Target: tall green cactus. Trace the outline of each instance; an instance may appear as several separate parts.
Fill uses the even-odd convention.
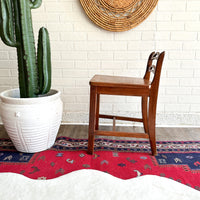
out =
[[[12,47],[16,47],[17,51],[18,61],[19,82],[20,94],[21,98],[34,97],[38,96],[39,94],[43,94],[47,93],[50,89],[51,85],[51,61],[50,48],[49,35],[47,30],[43,26],[39,31],[38,42],[37,57],[36,54],[35,45],[32,24],[31,9],[38,8],[41,4],[43,0],[0,0],[0,36],[3,42],[7,45]]]

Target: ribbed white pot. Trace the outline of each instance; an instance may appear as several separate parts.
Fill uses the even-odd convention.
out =
[[[35,98],[20,98],[19,89],[14,89],[5,91],[0,94],[1,101],[0,108],[0,113],[2,121],[7,132],[17,150],[21,152],[25,152],[30,153],[39,152],[47,149],[51,147],[54,143],[61,123],[62,115],[62,111],[63,105],[60,96],[60,92],[52,89],[48,94]]]

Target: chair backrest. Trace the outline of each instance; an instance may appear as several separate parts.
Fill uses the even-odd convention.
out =
[[[149,80],[150,80],[151,74],[153,74],[152,80],[151,83],[151,87],[157,87],[158,89],[159,84],[161,71],[162,67],[163,60],[164,58],[165,52],[163,51],[162,53],[156,52],[152,52],[149,57],[148,59],[146,71],[144,77],[144,79]]]

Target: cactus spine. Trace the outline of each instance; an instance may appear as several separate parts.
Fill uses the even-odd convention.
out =
[[[45,94],[50,90],[51,84],[51,63],[50,46],[49,35],[47,29],[43,27],[39,29],[38,43],[37,56],[36,54],[34,38],[32,24],[31,9],[38,8],[41,4],[43,0],[0,0],[0,36],[3,42],[7,45],[12,47],[16,47],[17,51],[18,63],[18,70],[20,94],[21,98],[36,97],[40,94]]]

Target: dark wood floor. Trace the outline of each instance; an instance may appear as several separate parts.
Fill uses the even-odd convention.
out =
[[[189,128],[191,127],[185,128],[184,128],[164,127],[160,127],[156,128],[156,136],[157,140],[164,141],[187,141],[194,140],[199,141],[200,139],[200,128]],[[88,126],[86,125],[61,125],[58,135],[59,136],[64,136],[74,138],[87,138],[88,132]],[[141,127],[130,127],[132,126],[127,127],[117,126],[116,129],[118,131],[127,131],[131,132],[135,131],[136,132],[143,132],[143,128]],[[0,125],[0,138],[8,138],[8,136],[3,126],[4,125]],[[111,126],[101,126],[101,129],[106,130],[111,130]],[[122,139],[132,139],[130,138],[119,138]],[[113,137],[108,137],[113,139],[115,138]],[[131,138],[134,139],[136,138]]]

